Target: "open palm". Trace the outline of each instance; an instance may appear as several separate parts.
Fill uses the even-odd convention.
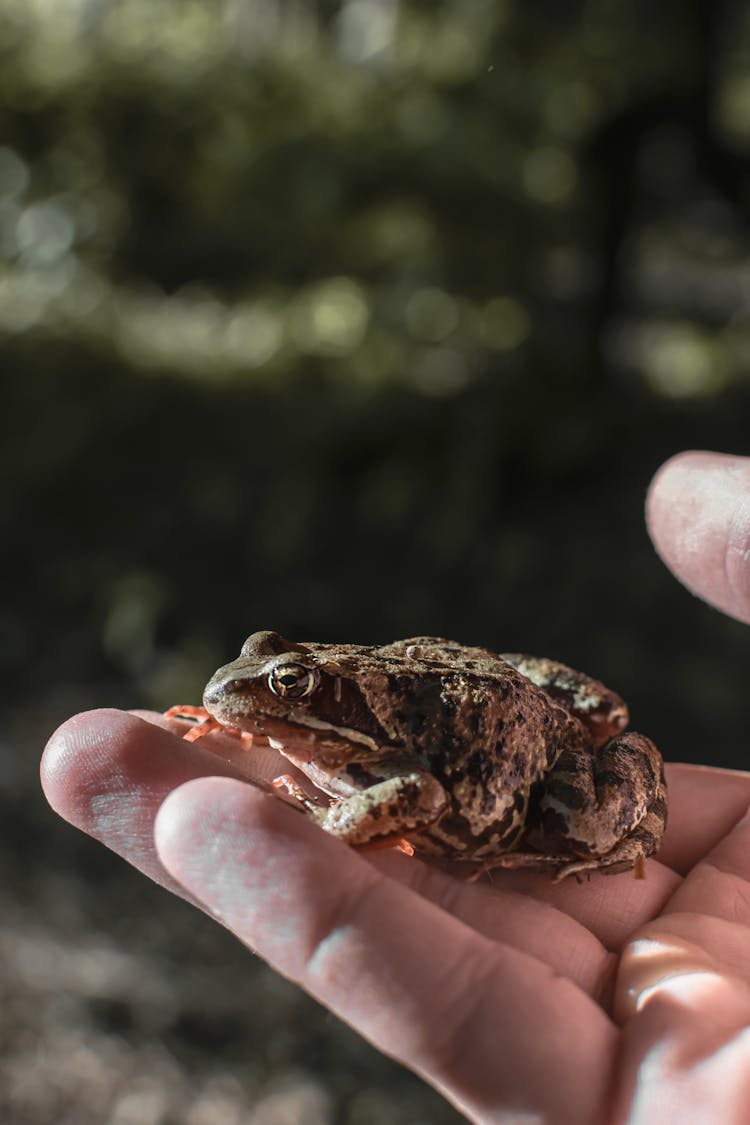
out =
[[[248,758],[221,734],[208,743],[186,744],[163,722],[108,710],[77,716],[59,729],[46,750],[41,773],[48,798],[61,815],[117,851],[150,877],[200,905],[285,975],[298,982],[385,1052],[419,1073],[472,1119],[485,1122],[541,1121],[558,1123],[747,1122],[750,1111],[750,775],[690,766],[669,766],[670,822],[658,860],[649,861],[644,882],[626,874],[561,884],[520,872],[496,872],[491,884],[470,884],[395,852],[359,854],[323,833],[297,812],[246,783]],[[663,471],[652,494],[651,524],[659,549],[689,585],[739,617],[750,613],[731,567],[717,562],[717,535],[706,538],[706,550],[681,558],[674,494],[686,471],[714,472],[714,461],[696,466],[687,458]],[[750,494],[750,467],[743,477],[719,458],[717,487]],[[699,524],[710,517],[696,509],[693,488],[686,517]]]

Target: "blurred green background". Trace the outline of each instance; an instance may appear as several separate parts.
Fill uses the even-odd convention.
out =
[[[160,707],[199,700],[204,679],[256,628],[274,628],[294,638],[382,642],[420,632],[557,657],[601,677],[627,697],[635,722],[672,758],[746,767],[746,632],[680,589],[652,553],[641,512],[648,479],[670,454],[689,446],[745,452],[750,391],[750,268],[747,219],[750,163],[750,16],[742,3],[537,0],[0,0],[0,375],[3,395],[1,665],[4,709],[0,785],[5,842],[0,859],[0,1115],[5,1122],[217,1125],[457,1121],[454,1111],[215,930],[49,814],[38,795],[37,758],[44,737],[72,710],[104,705]]]

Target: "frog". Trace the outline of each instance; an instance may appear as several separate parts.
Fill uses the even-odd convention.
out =
[[[436,862],[449,860],[474,877],[497,868],[547,871],[555,880],[631,870],[643,878],[645,860],[657,852],[666,823],[667,799],[662,757],[652,740],[628,729],[629,711],[622,698],[595,679],[555,660],[461,644],[439,637],[420,636],[382,645],[293,642],[271,630],[250,634],[237,658],[219,668],[206,684],[202,709],[190,709],[205,720],[189,737],[220,727],[248,740],[265,739],[313,785],[314,796],[288,773],[273,782],[323,830],[357,849],[396,845]]]

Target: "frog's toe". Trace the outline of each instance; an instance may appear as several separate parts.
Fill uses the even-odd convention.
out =
[[[578,880],[581,874],[589,874],[595,871],[608,875],[618,874],[632,870],[635,879],[645,879],[645,859],[654,851],[644,846],[644,842],[637,830],[604,856],[591,856],[573,860],[564,864],[555,874],[554,881],[559,882],[573,874]]]
[[[557,855],[547,855],[536,852],[510,852],[503,855],[493,857],[480,863],[467,878],[467,882],[475,882],[484,875],[500,868],[507,870],[524,870],[543,873],[552,873],[563,864],[567,864],[570,858]]]
[[[633,870],[636,878],[644,878],[646,852],[639,840],[628,837],[605,856],[583,856],[575,857],[559,853],[513,852],[487,860],[478,866],[468,878],[468,882],[475,882],[485,874],[499,868],[507,870],[523,870],[550,874],[555,882],[560,882],[573,875],[578,882],[596,872],[609,875]]]

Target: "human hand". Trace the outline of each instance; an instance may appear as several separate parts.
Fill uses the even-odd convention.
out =
[[[750,971],[746,964],[750,933],[750,775],[690,766],[669,767],[670,823],[658,861],[649,861],[645,882],[623,875],[564,885],[521,872],[497,872],[492,885],[463,883],[436,869],[394,853],[356,853],[320,831],[302,815],[244,783],[248,756],[219,734],[208,743],[183,743],[164,722],[113,712],[95,712],[72,719],[51,738],[41,772],[49,800],[61,815],[117,851],[147,875],[200,905],[285,975],[298,982],[383,1051],[415,1070],[473,1120],[511,1122],[525,1116],[562,1125],[587,1122],[748,1121],[750,1102],[750,1048],[745,1030],[750,1012]],[[750,494],[741,472],[717,473],[710,510],[689,513],[711,530],[703,542],[693,526],[674,518],[681,505],[679,482],[691,466],[681,459],[660,472],[649,504],[652,535],[667,561],[698,591],[729,607],[714,512],[724,502],[726,536],[738,524],[725,493]],[[739,599],[732,611],[750,621],[750,604]],[[692,546],[684,557],[678,541],[689,526]],[[698,483],[694,476],[685,503],[694,504]]]

